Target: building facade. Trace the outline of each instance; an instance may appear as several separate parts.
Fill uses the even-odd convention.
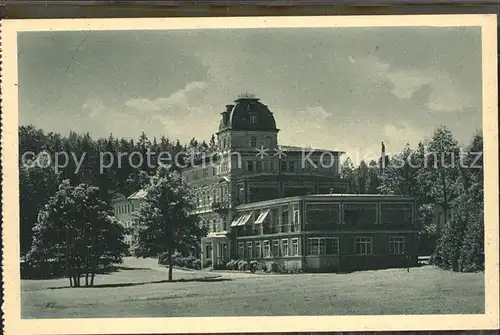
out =
[[[282,145],[278,144],[278,130],[272,111],[257,98],[252,96],[244,96],[237,99],[222,112],[217,137],[217,153],[211,156],[209,160],[193,164],[182,171],[183,177],[194,188],[197,195],[195,213],[201,217],[202,221],[209,229],[209,235],[202,240],[203,247],[202,255],[206,265],[210,259],[214,266],[224,264],[230,259],[236,257],[235,236],[231,224],[238,215],[238,206],[276,199],[314,194],[349,193],[348,183],[340,177],[340,158],[342,151],[308,148]]]
[[[313,195],[278,199],[236,206],[236,217],[231,224],[232,239],[230,248],[235,251],[232,255],[234,259],[256,260],[262,263],[274,262],[285,268],[309,271],[345,271],[414,265],[417,261],[416,252],[417,232],[415,222],[415,201],[410,197],[374,195],[331,194],[329,195]],[[213,257],[223,257],[217,251],[211,250]],[[205,258],[210,249],[205,241]]]

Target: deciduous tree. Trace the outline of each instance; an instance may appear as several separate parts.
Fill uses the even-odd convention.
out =
[[[38,216],[38,221],[34,228],[33,246],[27,256],[28,261],[35,266],[51,263],[57,263],[66,270],[71,287],[79,287],[82,275],[85,279],[85,286],[92,286],[97,271],[114,263],[121,263],[126,246],[124,242],[124,229],[113,216],[108,205],[99,198],[99,188],[82,184],[75,187],[70,185],[69,181],[65,180],[61,184],[57,192],[40,212]]]
[[[201,225],[197,216],[191,213],[194,209],[193,197],[190,189],[179,173],[165,166],[158,168],[156,174],[150,178],[149,184],[145,188],[146,195],[139,209],[134,215],[134,224],[138,229],[138,245],[135,250],[136,256],[145,257],[156,257],[163,253],[167,253],[167,264],[169,265],[168,280],[172,281],[172,256],[177,251],[184,253],[191,253],[200,247],[200,241],[205,232]]]

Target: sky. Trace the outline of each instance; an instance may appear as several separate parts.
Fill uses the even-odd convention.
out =
[[[123,31],[23,32],[18,36],[19,96],[19,124],[32,124],[47,131],[56,131],[66,135],[72,130],[81,133],[89,132],[93,137],[119,137],[138,138],[143,130],[150,138],[164,136],[187,141],[193,137],[208,140],[217,130],[221,112],[242,92],[254,93],[273,111],[279,131],[279,144],[305,146],[343,150],[351,157],[380,152],[380,142],[384,141],[388,153],[400,151],[407,143],[413,146],[431,135],[438,126],[445,125],[451,129],[459,143],[467,145],[477,129],[482,129],[481,56],[481,34],[479,28],[392,27],[388,28],[321,28]]]

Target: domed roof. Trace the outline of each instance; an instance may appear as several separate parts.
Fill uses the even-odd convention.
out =
[[[235,105],[226,105],[226,111],[222,113],[222,119],[219,126],[219,131],[226,129],[237,130],[275,131],[277,131],[275,119],[272,113],[267,106],[260,102],[260,99],[250,95],[240,97],[234,101]]]

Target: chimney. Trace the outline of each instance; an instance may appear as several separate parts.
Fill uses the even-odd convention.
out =
[[[382,140],[381,145],[381,150],[380,167],[380,171],[383,171],[385,169],[386,165],[386,161],[385,146],[384,142]]]

